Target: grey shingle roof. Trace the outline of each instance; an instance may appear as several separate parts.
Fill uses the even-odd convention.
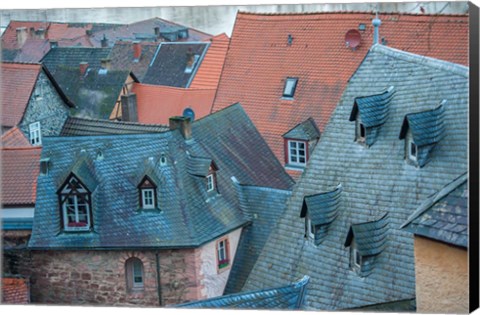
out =
[[[306,276],[301,279],[289,285],[273,289],[267,289],[249,292],[245,292],[227,295],[209,299],[181,304],[174,306],[180,308],[222,308],[249,309],[284,310],[297,310],[301,308],[308,290],[307,288],[309,277]]]
[[[152,61],[141,83],[185,88],[189,86],[196,72],[200,65],[209,46],[209,43],[161,43],[158,48]],[[187,53],[198,55],[198,59],[192,71],[188,73],[185,72],[188,60]]]
[[[402,226],[405,230],[415,234],[444,242],[450,244],[468,248],[468,175],[465,173],[455,180],[448,184],[439,191],[426,199]]]
[[[415,298],[415,285],[413,235],[398,228],[415,210],[422,201],[467,170],[468,125],[468,68],[442,61],[407,53],[375,44],[352,77],[311,158],[308,167],[295,187],[284,214],[271,234],[245,285],[243,290],[253,290],[277,286],[283,282],[293,280],[304,274],[311,276],[305,309],[335,310],[360,307]],[[405,141],[397,139],[406,113],[426,111],[434,107],[443,99],[447,100],[445,107],[445,136],[436,146],[429,162],[423,168],[417,168],[405,162]],[[376,257],[370,274],[363,276],[350,269],[350,250],[343,245],[351,225],[376,220],[388,212],[389,227],[386,246]],[[381,128],[374,146],[367,147],[353,141],[355,137],[355,126],[349,119],[355,98],[362,95],[372,95],[392,85],[396,91],[390,103],[389,116]],[[305,238],[305,221],[299,216],[305,196],[327,191],[342,183],[342,192],[338,217],[331,224],[326,238],[317,246]]]
[[[142,81],[148,69],[148,67],[158,47],[159,43],[152,44],[150,43],[140,43],[141,47],[141,54],[137,61],[134,57],[134,44],[131,42],[116,42],[112,48],[109,57],[111,60],[111,65],[112,69],[121,70],[131,70],[131,71],[139,81]]]
[[[283,190],[264,187],[242,185],[234,180],[236,187],[241,209],[251,222],[251,225],[244,227],[227,283],[224,294],[229,294],[239,292],[242,288],[271,232],[274,228],[275,224],[282,215],[286,208],[286,202],[291,194],[291,190]]]
[[[73,67],[78,69],[80,62],[87,62],[91,68],[100,69],[102,59],[107,58],[112,48],[98,48],[76,47],[57,47],[52,49],[43,57],[42,62],[54,76],[58,67]]]
[[[37,196],[34,224],[29,246],[38,249],[64,249],[87,248],[92,249],[165,248],[195,247],[248,223],[239,209],[235,189],[230,178],[235,175],[248,183],[261,185],[267,183],[275,187],[291,187],[292,181],[277,161],[239,104],[233,106],[195,122],[192,126],[193,139],[186,142],[178,130],[152,134],[88,136],[78,137],[45,137],[43,143],[42,158],[50,158],[51,167],[47,175],[38,177]],[[99,185],[91,189],[94,232],[74,233],[61,232],[57,192],[72,166],[83,177],[91,177]],[[189,155],[210,157],[218,165],[217,180],[218,192],[206,192],[206,178],[190,175],[187,171],[187,160]],[[145,174],[155,181],[159,211],[141,211],[139,202],[137,186]],[[77,170],[76,165],[79,160],[84,161]],[[166,163],[160,162],[162,156],[166,159]]]
[[[309,118],[303,122],[299,124],[283,135],[284,138],[292,139],[296,139],[309,141],[314,139],[318,139],[320,136],[320,132],[313,118]]]
[[[121,134],[155,133],[168,131],[170,127],[162,125],[151,125],[132,122],[120,122],[108,120],[89,119],[74,117],[68,117],[64,124],[60,134],[62,136],[89,136],[98,135]]]

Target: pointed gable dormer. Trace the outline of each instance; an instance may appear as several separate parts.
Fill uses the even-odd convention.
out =
[[[386,212],[380,219],[368,222],[353,224],[350,226],[344,246],[346,247],[350,247],[350,268],[362,277],[367,275],[373,271],[375,259],[384,249],[387,241],[388,225],[388,218]]]
[[[340,183],[334,190],[313,195],[305,196],[302,206],[300,217],[305,219],[305,238],[313,240],[314,244],[317,245],[321,243],[326,236],[330,225],[335,219],[337,216],[340,205],[342,188]]]
[[[405,140],[405,158],[407,162],[416,166],[422,167],[429,161],[431,152],[438,142],[444,137],[445,133],[444,116],[446,100],[443,100],[437,108],[430,110],[408,114],[404,118],[399,137],[399,139]]]
[[[357,97],[355,98],[349,121],[355,121],[355,141],[364,144],[368,147],[374,144],[377,138],[380,128],[388,118],[389,106],[395,92],[394,87],[392,85],[382,93],[368,96]]]

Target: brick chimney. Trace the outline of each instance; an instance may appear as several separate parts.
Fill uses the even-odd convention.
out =
[[[125,121],[138,122],[137,101],[136,94],[134,93],[130,93],[127,95],[122,95],[121,98],[122,117],[122,121]]]
[[[179,129],[182,135],[185,140],[188,140],[192,138],[192,135],[191,122],[189,117],[179,116],[169,117],[169,126],[170,130],[174,130]]]
[[[133,55],[134,61],[139,61],[140,57],[141,57],[141,53],[142,49],[141,45],[139,41],[135,41],[134,43],[133,41]]]
[[[88,62],[80,62],[79,67],[81,77],[82,76],[84,76],[89,65]]]
[[[45,39],[45,32],[46,32],[44,28],[40,28],[35,31],[35,37],[39,39]]]
[[[27,39],[28,35],[28,31],[26,27],[18,27],[20,28],[16,28],[16,35],[17,43],[20,45],[18,46],[23,46],[23,45]]]
[[[111,66],[111,59],[109,58],[105,58],[101,59],[101,66],[103,69],[110,70]]]

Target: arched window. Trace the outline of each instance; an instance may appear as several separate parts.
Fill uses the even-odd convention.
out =
[[[65,231],[88,231],[91,227],[91,202],[90,193],[86,187],[72,174],[59,192],[60,208],[61,209],[63,226]]]
[[[130,292],[131,291],[143,290],[144,286],[144,270],[142,261],[139,258],[133,257],[128,259],[125,263],[125,269],[127,288]]]

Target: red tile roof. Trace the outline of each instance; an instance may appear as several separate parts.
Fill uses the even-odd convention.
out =
[[[215,94],[216,89],[197,89],[187,88],[189,89],[150,85],[135,83],[132,92],[137,94],[138,117],[139,122],[151,124],[168,124],[171,116],[181,116],[185,108],[191,108],[195,114],[196,120],[209,114]]]
[[[2,299],[1,303],[8,304],[28,304],[30,301],[30,297],[29,280],[21,278],[10,278],[6,277],[2,279]]]
[[[225,33],[215,36],[211,39],[211,43],[203,60],[190,86],[192,88],[217,88],[226,55],[228,49],[229,39]]]
[[[0,102],[2,110],[2,115],[1,122],[2,126],[7,126],[12,127],[17,125],[20,121],[23,115],[41,69],[41,64],[1,63],[0,82]]]
[[[15,128],[12,128],[2,135],[2,139],[1,140],[3,149],[4,148],[12,148],[27,147],[31,146],[30,142],[29,141],[23,133],[18,127],[13,127]]]
[[[47,54],[51,47],[49,41],[46,39],[28,39],[22,47],[18,51],[16,55],[14,60],[15,62],[32,63],[39,63],[43,57]]]
[[[36,188],[37,178],[39,174],[41,147],[28,147],[24,148],[2,148],[1,153],[1,159],[2,163],[1,184],[2,192],[1,201],[2,205],[28,205],[35,204],[36,196]]]
[[[375,14],[367,13],[325,13],[308,14],[260,14],[238,13],[213,108],[213,113],[239,101],[280,161],[284,160],[284,145],[282,135],[296,125],[309,117],[313,117],[319,128],[323,131],[350,77],[361,63],[372,43],[373,31],[372,20]],[[424,15],[402,14],[379,14],[383,24],[379,28],[380,39],[385,38],[388,46],[419,54],[468,65],[468,15]],[[347,31],[358,28],[360,23],[365,23],[366,31],[360,31],[362,37],[360,46],[355,50],[346,47],[344,38]],[[293,101],[281,99],[286,77],[299,77]],[[289,34],[294,38],[291,45],[286,44]]]

